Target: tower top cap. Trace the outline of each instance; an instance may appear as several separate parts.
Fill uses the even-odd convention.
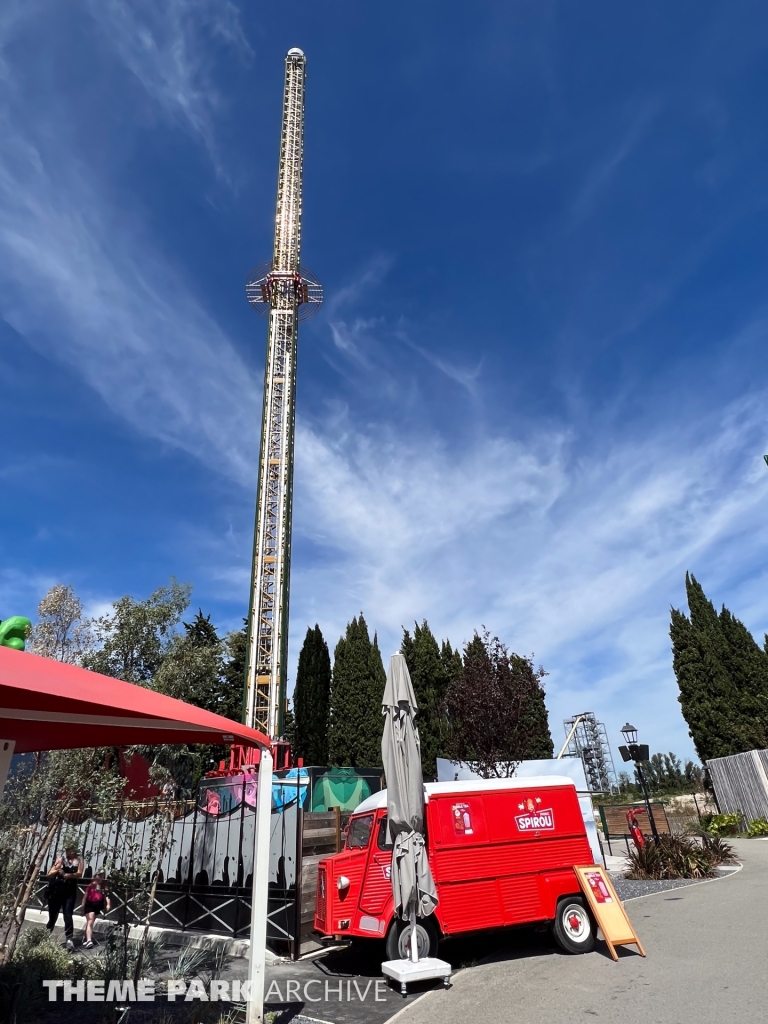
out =
[[[290,56],[294,56],[305,57],[304,52],[299,48],[294,47],[289,50],[287,56],[292,57]]]

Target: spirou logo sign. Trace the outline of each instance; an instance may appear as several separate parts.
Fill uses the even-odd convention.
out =
[[[542,809],[536,805],[541,805],[541,798],[529,798],[518,804],[518,809],[525,812],[514,817],[519,831],[526,832],[548,830],[552,832],[555,828],[553,809]]]

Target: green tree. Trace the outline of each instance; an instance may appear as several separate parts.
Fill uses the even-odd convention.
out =
[[[187,642],[191,646],[199,648],[216,648],[221,642],[215,627],[212,623],[210,615],[204,616],[201,608],[196,614],[191,623],[183,622]]]
[[[79,664],[92,647],[92,634],[89,621],[83,617],[82,603],[71,585],[57,584],[48,590],[38,605],[38,620],[29,632],[30,648],[35,654],[70,664]]]
[[[725,756],[768,745],[768,655],[760,649],[742,623],[724,607],[719,615],[706,597],[700,584],[692,575],[686,573],[686,588],[690,618],[675,608],[671,610],[670,634],[673,652],[673,666],[680,692],[679,701],[698,755],[703,762],[710,758]]]
[[[190,584],[181,584],[172,578],[168,586],[159,588],[143,601],[138,601],[127,595],[114,602],[112,613],[97,618],[91,622],[96,648],[82,658],[83,667],[126,681],[145,685],[153,679],[174,639],[175,631],[188,604],[192,588]]]
[[[421,625],[415,622],[413,635],[404,628],[401,652],[406,660],[411,678],[418,707],[416,722],[419,732],[424,779],[436,778],[436,758],[445,755],[445,747],[448,731],[445,709],[445,696],[448,684],[456,671],[454,653],[446,640],[443,645],[443,654],[426,620]]]
[[[226,643],[219,638],[209,616],[203,616],[201,609],[196,615],[192,623],[184,623],[184,633],[173,637],[166,648],[163,659],[156,673],[152,684],[154,688],[169,695],[234,720],[239,720],[241,709],[241,694],[231,687],[226,671],[225,657],[227,652]]]
[[[329,735],[329,756],[332,764],[353,767],[376,766],[381,764],[381,740],[383,725],[381,708],[386,679],[376,635],[371,643],[367,625],[362,613],[348,624],[345,636],[340,639],[335,648],[331,688]]]
[[[120,777],[110,751],[105,749],[72,749],[38,753],[33,760],[22,761],[8,779],[0,807],[0,966],[10,960],[44,861],[71,808],[87,802],[94,809],[91,813],[104,815],[116,801],[124,783]]]
[[[308,628],[299,657],[293,698],[295,755],[303,758],[306,765],[325,765],[329,763],[328,729],[329,721],[331,681],[332,676],[329,649],[318,624],[313,628]]]
[[[542,681],[546,674],[542,668],[534,669],[532,659],[512,653],[510,657],[510,668],[515,686],[523,694],[523,700],[519,728],[519,751],[521,760],[549,759],[554,757],[554,748],[550,730],[543,686]]]
[[[232,709],[237,711],[230,716],[237,721],[244,721],[244,709],[245,677],[247,662],[247,620],[243,619],[244,624],[242,629],[230,632],[224,640],[224,654],[223,675],[226,682]]]

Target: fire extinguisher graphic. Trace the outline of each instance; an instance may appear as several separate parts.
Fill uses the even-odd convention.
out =
[[[639,849],[643,848],[645,844],[645,839],[639,826],[636,815],[640,809],[632,808],[626,812],[626,818],[630,834],[635,846]]]

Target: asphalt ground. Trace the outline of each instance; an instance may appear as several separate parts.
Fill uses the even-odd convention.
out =
[[[593,953],[573,957],[551,949],[533,955],[512,945],[498,949],[473,969],[459,972],[450,991],[432,990],[397,1016],[397,1024],[466,1024],[471,1021],[498,1024],[581,1024],[590,1019],[612,1024],[762,1024],[768,1019],[768,957],[766,950],[768,911],[768,841],[736,840],[733,844],[744,868],[726,877],[630,900],[626,908],[648,955],[643,959],[632,946],[619,949],[619,963],[613,961],[601,940]]]
[[[312,959],[271,964],[267,969],[268,1009],[277,1014],[275,1024],[366,1024],[398,1019],[398,1024],[449,1024],[468,1021],[551,1023],[602,1015],[605,1020],[631,1024],[634,1018],[619,1010],[626,997],[633,999],[644,989],[647,970],[658,968],[659,949],[673,943],[665,962],[674,962],[676,943],[685,951],[698,942],[699,922],[691,929],[688,908],[704,917],[710,913],[709,896],[699,896],[687,903],[694,890],[719,891],[737,883],[735,878],[702,884],[615,881],[621,897],[629,901],[628,910],[650,956],[645,962],[629,949],[620,951],[621,964],[613,964],[602,942],[594,953],[576,958],[562,953],[545,930],[526,928],[475,934],[442,942],[438,956],[450,962],[455,972],[453,987],[446,992],[438,981],[411,986],[407,998],[382,978],[383,943],[370,941],[330,951]],[[768,907],[768,842],[742,841],[738,852],[746,857],[747,889],[742,882],[734,892],[749,903],[761,892],[764,912]],[[191,1007],[176,1006],[134,1007],[136,1022],[177,1019],[186,1024]],[[642,1012],[637,1021],[704,1023],[700,1015],[647,1016]],[[227,980],[246,978],[247,960],[236,958],[221,977]],[[595,996],[568,1017],[572,992],[590,993],[597,985]],[[617,986],[606,1011],[590,1004],[602,1004],[604,985]],[[754,1018],[726,1014],[711,1019],[746,1024]],[[85,1024],[86,1006],[76,1008]],[[73,1008],[57,1007],[68,1018]],[[547,1012],[537,1016],[542,999]],[[57,1021],[56,1008],[48,1007]],[[636,898],[652,892],[651,898]],[[764,956],[760,968],[765,973]]]

